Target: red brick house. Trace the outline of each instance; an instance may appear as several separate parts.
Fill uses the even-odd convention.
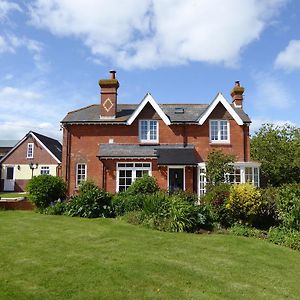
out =
[[[180,189],[196,192],[199,196],[205,192],[205,162],[210,151],[214,149],[220,149],[228,154],[234,154],[236,158],[234,174],[228,174],[227,178],[232,182],[251,182],[255,185],[259,185],[259,164],[250,161],[249,140],[249,126],[251,122],[248,116],[243,110],[243,95],[244,89],[237,81],[231,93],[233,103],[229,104],[222,94],[218,93],[210,104],[158,104],[149,92],[138,105],[130,104],[117,104],[117,91],[119,87],[119,83],[115,76],[116,71],[111,71],[111,78],[98,81],[101,91],[100,104],[91,105],[68,113],[62,121],[63,131],[63,149],[62,174],[68,185],[68,190],[71,195],[77,188],[79,183],[88,178],[93,180],[101,187],[110,192],[116,192],[124,190],[137,178],[146,173],[155,177],[161,189],[175,190]]]
[[[0,160],[0,180],[0,191],[12,191],[19,192],[24,191],[27,183],[33,176],[43,174],[48,174],[59,177],[61,168],[62,146],[59,141],[32,131],[30,131],[5,155]]]

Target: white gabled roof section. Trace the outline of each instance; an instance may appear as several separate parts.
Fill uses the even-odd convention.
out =
[[[127,125],[131,125],[146,105],[148,103],[150,103],[154,109],[158,114],[162,120],[163,120],[166,125],[170,125],[171,123],[169,119],[154,99],[150,93],[147,93],[143,100],[142,101],[136,109],[131,116],[127,121]]]
[[[227,110],[237,123],[239,125],[243,125],[244,123],[243,121],[224,97],[221,93],[218,93],[214,100],[213,101],[199,120],[199,124],[202,125],[207,119],[212,112],[219,103],[222,103],[226,110]]]

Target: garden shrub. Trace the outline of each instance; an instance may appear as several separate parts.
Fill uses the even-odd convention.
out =
[[[112,201],[112,205],[114,212],[117,216],[121,216],[128,212],[142,210],[144,205],[144,200],[146,196],[145,194],[136,194],[134,195],[127,192],[121,192],[114,195]]]
[[[300,250],[300,233],[298,230],[282,227],[271,227],[269,231],[269,235],[268,240],[276,244],[286,246],[296,250]]]
[[[279,189],[277,199],[277,205],[279,212],[279,217],[284,227],[293,229],[300,230],[300,184],[288,184],[284,185]]]
[[[259,190],[261,195],[260,198],[261,204],[259,209],[256,215],[254,216],[253,221],[253,226],[257,228],[263,229],[267,229],[273,226],[278,225],[279,221],[278,209],[276,203],[276,199],[278,192],[278,188],[274,187],[267,187],[269,188],[264,188]]]
[[[231,215],[229,211],[225,206],[229,198],[231,184],[222,183],[214,186],[211,186],[210,190],[201,198],[201,203],[203,203],[210,206],[212,211],[213,212],[215,221],[219,223],[222,227],[228,227],[233,224],[233,221]]]
[[[100,189],[94,184],[94,183],[90,182],[85,185],[79,188],[79,194],[74,196],[66,205],[66,210],[65,214],[71,216],[76,216],[88,218],[109,217],[113,215],[112,207],[111,203],[112,195],[105,191]]]
[[[173,193],[173,195],[177,195],[178,196],[183,200],[189,203],[193,204],[197,204],[198,202],[198,198],[197,194],[191,192],[179,190],[179,191]]]
[[[152,194],[159,191],[159,188],[155,178],[146,174],[144,176],[136,179],[128,188],[126,192],[126,193],[135,195],[136,194]]]
[[[264,232],[258,229],[240,224],[236,224],[229,228],[229,232],[234,235],[239,236],[251,237],[262,238],[266,238],[267,236]]]
[[[169,224],[168,225],[168,231],[175,232],[179,232],[188,231],[192,228],[196,221],[195,217],[196,217],[195,211],[194,208],[194,204],[192,204],[187,201],[183,198],[180,197],[180,195],[171,195],[168,200],[169,200],[168,215]]]
[[[32,178],[27,185],[26,189],[29,194],[29,198],[35,205],[39,209],[43,209],[49,206],[50,204],[59,199],[63,200],[66,196],[66,185],[62,178],[49,175],[40,175]]]
[[[53,203],[49,204],[51,205],[47,207],[41,211],[43,214],[54,215],[63,215],[66,211],[67,205],[66,207],[66,202],[65,202],[58,200]]]
[[[252,225],[254,217],[257,215],[261,208],[260,193],[258,189],[251,184],[247,183],[245,184],[235,185],[231,185],[229,197],[225,206],[230,213],[234,221],[237,221],[243,223]]]
[[[216,220],[215,221],[215,216],[212,208],[211,205],[210,205],[202,203],[200,205],[196,205],[194,206],[194,210],[193,212],[195,221],[193,225],[192,230],[194,232],[201,230],[199,229],[211,230],[214,228]]]
[[[124,219],[129,223],[135,225],[139,225],[143,223],[143,215],[142,211],[130,211],[124,215]]]

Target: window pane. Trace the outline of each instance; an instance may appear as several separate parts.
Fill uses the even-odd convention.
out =
[[[150,140],[156,140],[157,138],[157,121],[150,121]]]
[[[81,182],[86,180],[86,164],[77,164],[77,178],[76,182],[78,186]]]
[[[218,140],[218,122],[216,121],[211,121],[210,126],[211,124],[211,129],[210,127],[211,133],[211,140],[216,141],[214,140]]]
[[[252,172],[252,167],[246,167],[245,170],[245,180],[246,184],[248,182],[252,183],[253,179]]]
[[[221,140],[227,140],[228,138],[227,125],[227,121],[220,121],[220,128],[221,136]]]
[[[141,128],[140,129],[140,139],[143,140],[147,140],[148,130],[148,122],[144,120],[143,119],[140,123]]]

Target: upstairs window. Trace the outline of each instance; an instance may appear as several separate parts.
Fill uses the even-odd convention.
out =
[[[139,138],[141,143],[157,143],[158,141],[158,121],[154,120],[140,120],[139,123]]]
[[[226,120],[210,120],[210,129],[209,127],[210,133],[210,141],[213,143],[229,143],[229,122]]]
[[[76,186],[79,186],[81,182],[86,181],[87,177],[87,165],[83,163],[78,163],[76,167]]]
[[[27,158],[33,158],[34,148],[34,144],[32,143],[28,143],[27,146]]]

